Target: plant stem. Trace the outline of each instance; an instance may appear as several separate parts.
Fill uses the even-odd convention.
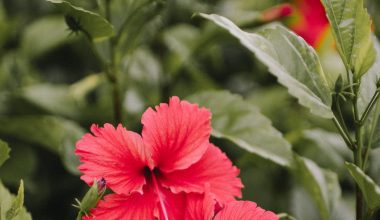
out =
[[[376,107],[376,104],[380,96],[380,91],[378,90],[377,90],[374,95],[370,101],[370,102],[366,108],[360,120],[359,121],[360,124],[364,124],[365,120],[368,118],[369,114],[372,110],[375,105]]]
[[[341,125],[338,119],[334,116],[333,119],[333,121],[340,134],[348,147],[353,151],[354,151],[356,147],[355,146],[354,142],[351,139],[348,133],[346,133],[346,132]]]
[[[363,169],[362,157],[363,141],[363,125],[364,124],[360,123],[360,118],[358,106],[358,101],[360,84],[360,80],[355,80],[354,94],[353,107],[353,112],[355,124],[355,132],[356,144],[357,148],[354,152],[354,163],[361,169]],[[358,185],[356,183],[356,220],[363,220],[363,214],[364,206],[363,195]]]
[[[336,109],[334,112],[335,118],[334,116],[333,121],[340,134],[344,140],[347,146],[353,151],[354,151],[356,147],[355,144],[350,135],[344,120],[340,105],[341,105],[339,95],[336,95],[334,100]]]
[[[108,66],[105,71],[108,78],[112,85],[113,102],[114,106],[113,105],[114,113],[114,119],[116,124],[121,122],[122,120],[122,110],[121,97],[119,85],[119,79],[117,67],[116,56],[116,44],[115,37],[113,37],[109,39],[110,54],[111,56],[110,62]],[[105,14],[106,18],[110,23],[111,21],[111,15],[110,10],[111,0],[106,0],[105,9]]]

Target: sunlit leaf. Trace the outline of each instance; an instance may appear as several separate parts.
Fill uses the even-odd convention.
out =
[[[115,34],[113,26],[104,18],[98,14],[73,5],[67,1],[59,0],[45,0],[52,3],[58,6],[63,12],[65,14],[67,23],[69,23],[70,29],[84,32],[85,35],[95,41],[101,41],[107,39]]]
[[[258,59],[268,66],[270,72],[276,76],[281,84],[287,87],[290,93],[298,99],[301,104],[310,109],[312,113],[325,118],[332,118],[333,116],[331,109],[331,96],[330,92],[332,87],[323,71],[317,55],[313,48],[308,45],[304,40],[280,25],[274,25],[263,28],[257,33],[252,33],[244,32],[232,22],[226,18],[215,14],[211,15],[201,14],[201,16],[214,22],[221,27],[229,31],[234,37],[238,38],[243,45],[257,56]]]
[[[0,167],[9,157],[10,148],[9,148],[7,143],[1,140],[0,141]]]
[[[212,113],[212,126],[213,128],[212,135],[219,138],[225,138],[231,141],[240,147],[248,151],[282,166],[290,167],[292,163],[292,153],[290,144],[283,138],[282,134],[273,127],[272,126],[270,120],[260,113],[257,107],[245,101],[239,96],[223,91],[218,92],[202,92],[188,97],[188,99],[200,105],[210,109]]]
[[[24,198],[24,191],[23,182],[21,181],[17,196],[12,195],[4,186],[0,180],[0,219],[9,220],[31,220],[32,218],[31,216],[26,210],[23,206]]]
[[[0,128],[0,134],[12,137],[28,143],[35,144],[45,148],[46,149],[61,156],[62,161],[68,170],[74,174],[78,174],[77,167],[79,164],[79,159],[75,156],[74,151],[76,141],[80,139],[85,132],[79,125],[72,121],[53,116],[19,116],[17,117],[1,117],[0,120],[1,127]]]
[[[358,167],[352,163],[346,162],[346,166],[350,173],[353,178],[360,188],[363,194],[366,201],[366,203],[370,209],[374,211],[375,210],[379,208],[380,208],[380,187],[368,176]]]
[[[337,43],[337,47],[340,54],[347,69],[353,71],[357,79],[368,71],[374,62],[376,55],[373,45],[371,34],[371,20],[366,10],[364,9],[363,0],[321,0],[324,6],[329,20],[332,27],[334,37]]]

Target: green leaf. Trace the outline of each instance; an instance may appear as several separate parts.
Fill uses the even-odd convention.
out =
[[[9,192],[0,181],[0,219],[9,220],[31,220],[32,218],[31,216],[26,210],[23,206],[24,198],[24,192],[23,181],[21,181],[17,196],[16,197]]]
[[[368,176],[358,167],[354,164],[347,162],[346,161],[346,166],[350,173],[361,190],[368,206],[373,211],[379,208],[380,208],[380,187]]]
[[[0,141],[0,167],[9,157],[10,148],[9,148],[7,143],[1,140]]]
[[[0,117],[0,124],[3,124],[0,128],[0,134],[19,139],[21,141],[41,146],[54,153],[60,155],[64,164],[69,171],[74,174],[79,174],[76,167],[79,165],[79,161],[74,152],[76,141],[80,139],[85,132],[79,125],[72,121],[57,117],[51,116],[20,116],[16,117]]]
[[[327,13],[327,16],[332,27],[332,31],[337,44],[338,50],[347,69],[353,71],[355,79],[358,79],[367,72],[374,62],[376,56],[371,35],[371,21],[369,16],[363,5],[363,0],[321,0]]]
[[[188,97],[188,99],[200,105],[210,109],[212,113],[212,126],[213,128],[212,135],[218,138],[225,138],[231,141],[240,147],[248,151],[282,166],[290,167],[292,163],[292,153],[290,144],[283,138],[282,134],[273,127],[272,126],[270,120],[268,119],[260,113],[257,107],[245,101],[239,96],[223,91],[218,92],[206,92],[198,93]]]
[[[93,74],[87,76],[80,80],[70,85],[62,84],[52,84],[46,83],[36,84],[24,87],[20,91],[17,95],[17,97],[20,97],[30,103],[44,110],[48,113],[55,114],[75,119],[80,118],[83,113],[83,108],[88,104],[86,98],[87,95],[101,84],[103,80],[103,75],[99,74]]]
[[[377,81],[380,77],[380,43],[376,36],[373,36],[374,42],[374,46],[376,54],[376,58],[375,62],[372,67],[368,70],[368,73],[364,75],[361,79],[360,90],[359,94],[358,103],[359,113],[362,114],[367,106],[370,102],[371,99],[375,93],[377,89],[376,83]]]
[[[344,164],[345,158],[351,158],[351,151],[346,147],[345,143],[340,135],[336,133],[334,133],[319,129],[314,129],[310,130],[305,130],[303,133],[306,138],[314,141],[319,150],[319,154],[314,156],[317,158],[321,158],[320,161],[324,163],[328,163],[328,167],[333,168],[331,167],[338,168],[343,168]]]
[[[281,84],[288,88],[290,94],[297,98],[302,105],[310,109],[312,113],[325,118],[332,118],[333,114],[330,107],[332,102],[330,93],[332,87],[323,71],[317,55],[313,48],[308,45],[304,40],[280,25],[276,25],[268,26],[262,29],[257,33],[251,33],[245,32],[240,29],[232,22],[226,18],[215,14],[211,15],[201,14],[201,16],[212,21],[221,27],[229,31],[234,37],[238,38],[243,45],[257,56],[258,59],[268,66],[270,72],[276,76]]]
[[[58,0],[45,0],[52,3],[58,6],[63,12],[67,18],[69,17],[71,21],[77,25],[73,25],[78,27],[78,23],[81,32],[82,31],[90,38],[95,41],[101,41],[113,36],[115,33],[113,26],[104,18],[98,14],[84,9],[79,7],[74,6],[70,3],[66,1]]]
[[[10,209],[6,212],[6,220],[10,220],[16,217],[19,213],[23,206],[24,200],[24,189],[23,182],[21,179],[19,190],[18,188],[18,193],[12,204]]]
[[[367,106],[370,102],[377,89],[376,83],[380,78],[380,44],[377,38],[373,36],[374,41],[374,45],[377,56],[376,55],[376,60],[373,66],[369,69],[368,73],[364,75],[361,79],[360,90],[359,92],[358,105],[360,115],[362,115],[365,110]],[[375,106],[372,111],[369,115],[366,121],[364,126],[366,135],[364,135],[367,143],[371,140],[371,147],[374,148],[380,147],[380,136],[375,134],[377,134],[380,132],[380,122],[379,118],[380,114],[380,103],[378,102]]]
[[[21,144],[13,141],[11,151],[11,156],[1,168],[0,166],[0,176],[3,182],[10,185],[15,186],[19,184],[20,179],[23,179],[28,182],[33,179],[38,166],[38,159],[36,151],[28,145]]]
[[[328,220],[331,213],[333,213],[334,207],[341,195],[341,191],[339,185],[338,178],[336,174],[330,171],[324,170],[319,167],[312,161],[306,158],[294,154],[294,158],[296,163],[296,167],[293,171],[295,176],[306,189],[310,194],[314,200],[319,210],[320,218],[324,220]]]
[[[67,41],[67,37],[69,33],[63,17],[61,16],[47,16],[38,20],[27,26],[24,33],[22,37],[21,43],[22,51],[29,57],[35,57],[41,55],[46,52],[54,48]]]
[[[22,88],[19,95],[24,99],[33,104],[45,110],[50,113],[57,114],[68,117],[76,118],[80,112],[78,106],[78,104],[75,99],[73,94],[70,91],[70,87],[65,85],[41,84],[37,84]]]
[[[195,50],[201,35],[199,29],[195,28],[194,26],[190,25],[181,24],[168,29],[163,32],[163,40],[165,44],[172,53],[170,55],[167,60],[167,73],[174,73],[178,71],[183,65],[191,59],[194,51]]]
[[[166,9],[165,5],[165,1],[157,0],[114,0],[111,5],[112,17],[112,21],[118,31],[118,35],[117,39],[119,43],[120,52],[124,54],[130,54],[135,49],[147,42],[151,41],[163,25],[164,24],[163,19],[164,10]]]

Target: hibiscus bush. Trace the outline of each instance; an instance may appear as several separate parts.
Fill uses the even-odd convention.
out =
[[[3,0],[0,7],[0,220],[96,219],[113,220],[139,219],[236,220],[240,219],[365,220],[380,218],[380,120],[380,43],[380,2],[375,0],[103,0]]]

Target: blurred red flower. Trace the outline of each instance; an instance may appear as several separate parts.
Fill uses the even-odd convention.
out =
[[[324,38],[329,28],[328,20],[326,16],[325,10],[320,0],[293,0],[292,7],[293,5],[293,12],[291,16],[291,20],[289,23],[289,27],[299,35],[304,38],[306,42],[307,42],[314,47],[318,47],[321,42]]]
[[[318,48],[324,39],[329,29],[329,25],[324,8],[320,0],[293,0],[289,3],[281,4],[268,9],[263,12],[261,16],[261,21],[266,22],[274,21],[274,20],[287,18],[285,22],[289,28],[299,35],[304,38],[306,42],[315,48]]]

